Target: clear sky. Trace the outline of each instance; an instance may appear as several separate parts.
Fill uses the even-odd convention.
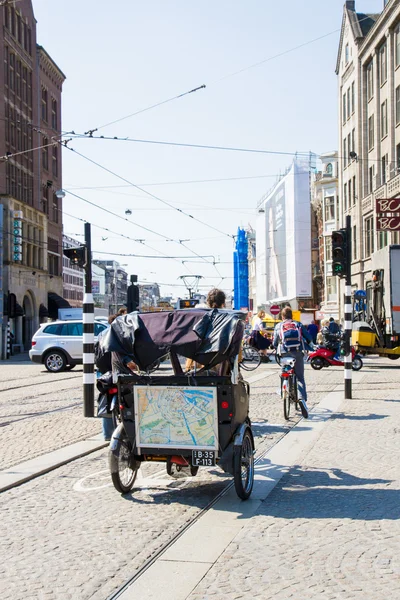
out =
[[[93,135],[287,152],[324,152],[337,149],[337,83],[335,69],[344,0],[203,0],[199,2],[180,0],[32,0],[38,25],[38,39],[67,77],[63,92],[63,132],[84,133],[205,84],[206,88],[101,129]],[[73,139],[68,146],[157,197],[204,222],[199,223],[68,150],[63,150],[63,188],[130,221],[126,222],[68,194],[64,200],[64,212],[133,239],[92,227],[94,258],[114,258],[142,280],[160,282],[162,294],[185,295],[178,278],[191,272],[205,277],[200,284],[205,290],[216,285],[230,292],[233,286],[232,237],[240,226],[255,225],[255,205],[292,161],[292,156],[194,148],[111,140]],[[83,222],[64,214],[64,232],[82,241]],[[381,12],[384,0],[356,0],[357,12]],[[184,257],[180,259],[112,257],[110,253]],[[290,52],[284,52],[322,36],[326,37]],[[267,61],[253,68],[246,68],[262,61]]]

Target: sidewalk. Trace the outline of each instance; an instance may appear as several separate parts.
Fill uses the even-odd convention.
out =
[[[27,362],[31,364],[32,364],[29,357],[29,353],[24,351],[24,352],[10,356],[10,358],[5,360],[0,360],[0,364],[5,364],[3,365],[12,364],[17,364],[23,362]]]
[[[231,600],[241,599],[284,600],[292,598],[303,600],[374,600],[400,597],[400,396],[398,368],[376,368],[356,374],[352,400],[343,401],[343,391],[330,392],[316,409],[308,422],[303,420],[257,464],[255,488],[251,499],[244,503],[237,500],[233,491],[223,498],[180,538],[137,580],[118,597],[122,600],[137,598],[168,600]]]

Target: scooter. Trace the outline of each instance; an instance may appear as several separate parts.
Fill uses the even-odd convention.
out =
[[[343,366],[344,364],[343,360],[335,358],[336,350],[330,349],[324,346],[319,346],[316,350],[310,353],[308,357],[308,362],[310,362],[312,368],[316,370],[320,370],[325,367],[334,366]],[[351,350],[352,356],[352,369],[355,371],[359,371],[363,366],[363,362],[360,356],[356,353],[354,348],[352,346]]]

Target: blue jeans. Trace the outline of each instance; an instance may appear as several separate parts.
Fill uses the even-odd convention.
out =
[[[102,431],[104,439],[105,440],[110,440],[114,431],[114,426],[113,419],[111,418],[102,418]]]
[[[288,353],[296,359],[294,370],[296,375],[298,387],[298,393],[299,399],[303,399],[307,402],[307,396],[306,385],[304,375],[304,357],[302,351],[293,351]]]

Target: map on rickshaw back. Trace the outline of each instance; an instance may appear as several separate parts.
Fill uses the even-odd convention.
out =
[[[218,450],[218,422],[216,388],[206,387],[200,387],[134,386],[136,439],[137,447],[162,447],[187,449],[196,448]]]

